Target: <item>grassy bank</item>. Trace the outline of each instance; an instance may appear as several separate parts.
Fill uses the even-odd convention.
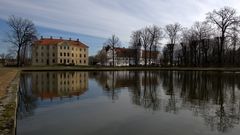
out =
[[[11,135],[15,133],[16,117],[16,112],[17,104],[16,106],[17,93],[19,81],[18,72],[20,70],[14,69],[4,69],[0,68],[0,95],[1,93],[0,100],[0,134],[7,135]]]

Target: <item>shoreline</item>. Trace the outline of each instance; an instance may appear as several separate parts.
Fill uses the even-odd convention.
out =
[[[152,71],[150,70],[155,71],[211,71],[228,72],[240,72],[240,67],[220,67],[222,68],[216,67],[178,67],[90,67],[92,66],[86,67],[75,67],[65,66],[62,66],[58,67],[28,67],[20,68],[21,71],[33,72],[34,71]]]

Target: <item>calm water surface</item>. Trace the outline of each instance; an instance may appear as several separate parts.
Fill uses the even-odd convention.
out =
[[[162,72],[152,71],[109,71],[107,72],[27,72],[21,75],[21,83],[19,97],[20,100],[18,112],[17,131],[17,135],[161,135],[215,135],[219,134],[226,135],[239,135],[240,131],[240,73],[202,72],[180,72],[166,71]]]

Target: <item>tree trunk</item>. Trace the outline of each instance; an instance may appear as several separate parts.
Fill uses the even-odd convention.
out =
[[[19,45],[17,52],[17,65],[19,68],[20,64],[20,54],[21,46]]]
[[[147,60],[146,51],[146,47],[144,49],[144,53],[145,63],[144,63],[146,67],[147,65]]]

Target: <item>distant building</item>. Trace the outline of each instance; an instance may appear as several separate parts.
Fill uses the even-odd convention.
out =
[[[150,51],[146,51],[139,49],[125,48],[121,48],[117,47],[119,48],[115,48],[114,53],[114,60],[115,66],[128,66],[141,65],[145,65],[145,55],[146,53],[147,65],[158,64],[159,64],[160,58],[160,52],[158,51],[151,51],[151,55],[150,56]],[[107,50],[107,55],[108,59],[106,63],[105,62],[105,66],[112,66],[113,64],[113,59],[112,54],[113,56],[112,50]]]
[[[48,38],[42,38],[41,36],[41,39],[36,41],[33,45],[32,48],[32,65],[40,65],[38,66],[45,65],[88,65],[88,46],[83,43],[78,40],[80,39],[75,40],[71,40],[71,38],[68,39],[70,40],[61,39],[63,38],[57,39],[53,39],[52,37]]]

